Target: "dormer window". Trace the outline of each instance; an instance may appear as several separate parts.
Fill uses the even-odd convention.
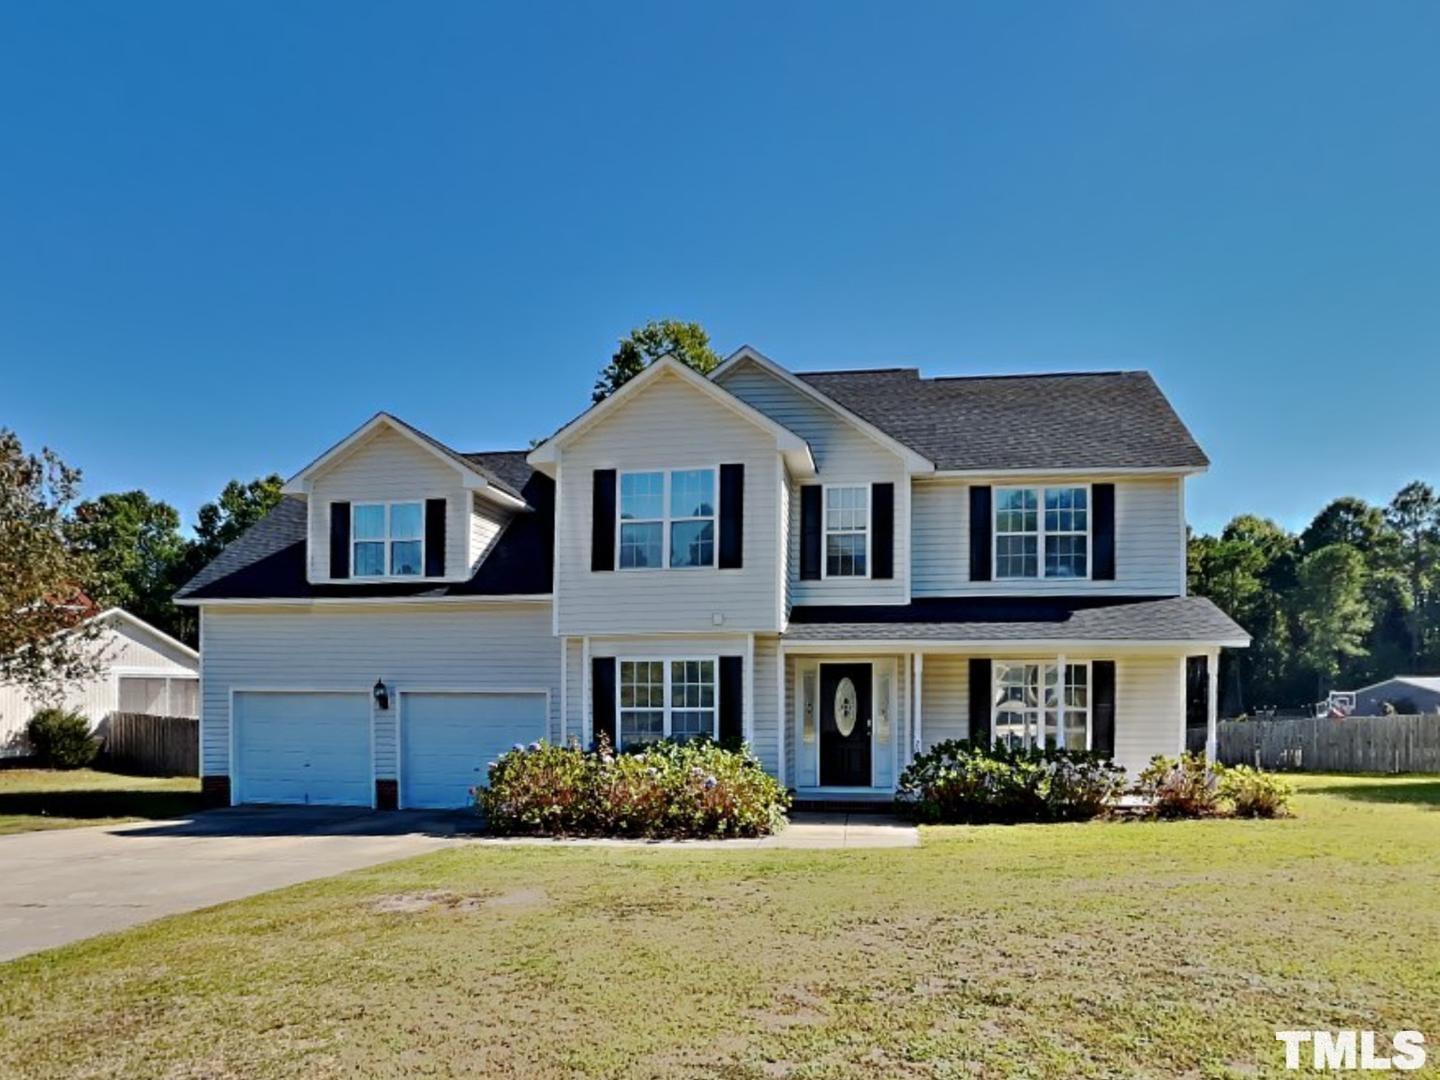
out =
[[[353,577],[420,576],[424,566],[424,519],[423,504],[419,502],[356,503],[352,508],[352,573]]]

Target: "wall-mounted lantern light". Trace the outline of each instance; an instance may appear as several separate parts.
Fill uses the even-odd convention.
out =
[[[389,697],[387,689],[382,679],[378,679],[373,688],[373,696],[378,708],[382,711],[387,710],[389,706]]]

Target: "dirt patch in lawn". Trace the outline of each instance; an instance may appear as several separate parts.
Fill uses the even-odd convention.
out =
[[[377,914],[418,914],[435,910],[449,910],[465,913],[499,910],[510,911],[522,911],[546,906],[550,899],[548,893],[541,888],[521,888],[496,895],[458,893],[446,890],[436,890],[386,895],[374,901],[370,909]]]

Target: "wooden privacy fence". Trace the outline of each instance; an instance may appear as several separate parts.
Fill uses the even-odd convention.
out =
[[[104,756],[111,765],[124,771],[160,776],[198,776],[199,724],[198,719],[137,713],[114,712],[110,715],[100,730],[104,744]]]
[[[1310,718],[1219,722],[1217,757],[1223,764],[1246,764],[1267,769],[1348,772],[1440,772],[1440,715]]]

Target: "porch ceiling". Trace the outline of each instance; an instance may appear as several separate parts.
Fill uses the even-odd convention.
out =
[[[1199,597],[1078,597],[976,597],[914,600],[910,605],[883,607],[795,607],[790,624],[781,641],[792,652],[806,646],[827,647],[880,643],[896,647],[965,646],[1013,647],[1043,644],[1113,645],[1146,648],[1169,646],[1246,647],[1250,640],[1245,631],[1207,599]]]

